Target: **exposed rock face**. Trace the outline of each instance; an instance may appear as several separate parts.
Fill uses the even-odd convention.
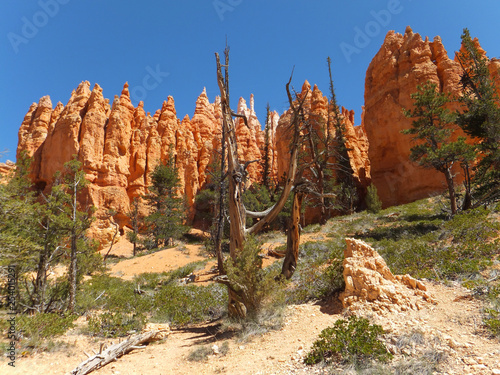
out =
[[[342,107],[341,113],[345,130],[344,136],[346,140],[346,144],[349,150],[348,153],[350,161],[358,187],[363,188],[370,184],[370,163],[368,159],[368,142],[363,128],[354,126],[354,111],[349,111]],[[328,112],[329,100],[322,93],[316,85],[311,89],[309,82],[305,81],[298,96],[301,100],[305,98],[303,106],[304,116],[305,122],[311,125],[312,131],[318,134],[327,134],[327,124],[330,124],[329,130],[332,138],[334,137],[335,133],[333,113]],[[276,133],[276,146],[278,158],[278,175],[280,178],[288,171],[288,167],[290,160],[290,142],[292,138],[292,130],[289,126],[292,120],[292,110],[290,109],[283,114],[280,118]],[[305,224],[317,222],[321,216],[319,207],[308,207],[304,216]],[[314,183],[316,181],[314,176],[309,175],[306,169],[304,176]],[[306,155],[310,154],[308,145],[306,142],[304,149]],[[320,153],[322,148],[322,143],[318,142],[318,147]],[[332,157],[331,164],[335,162]],[[328,122],[328,116],[330,116],[330,122]],[[325,135],[321,138],[325,139]]]
[[[104,246],[110,242],[117,231],[122,230],[127,223],[131,200],[145,193],[151,182],[150,174],[160,162],[164,163],[172,155],[178,168],[181,185],[179,195],[184,196],[188,205],[188,218],[192,220],[195,195],[206,184],[209,177],[209,168],[221,143],[221,119],[219,98],[210,104],[205,89],[197,100],[194,116],[190,120],[187,114],[182,121],[177,117],[174,100],[171,96],[154,115],[146,114],[142,101],[136,108],[132,105],[127,83],[120,96],[115,97],[111,107],[108,99],[104,99],[101,87],[97,83],[91,92],[89,82],[82,82],[72,94],[66,106],[59,103],[53,110],[51,100],[47,96],[32,104],[21,125],[19,132],[18,157],[23,151],[33,157],[31,177],[40,189],[51,189],[54,173],[63,169],[63,165],[76,155],[82,166],[90,185],[82,196],[82,204],[95,206],[97,210],[90,234]],[[237,121],[237,133],[241,162],[261,159],[264,135],[254,110],[252,95],[250,109],[241,98],[238,111],[249,118],[249,127]],[[249,167],[249,183],[260,178],[260,164],[255,162],[253,167]],[[270,136],[273,141],[278,115],[274,112]],[[272,143],[271,152],[276,162],[275,148]],[[10,170],[7,166],[1,168],[2,173]]]
[[[362,185],[366,185],[366,181],[370,180],[370,163],[367,157],[368,151],[368,142],[364,130],[360,127],[354,127],[354,111],[349,111],[342,107],[342,114],[345,127],[345,136],[347,145],[349,149],[349,155],[352,168],[356,177],[360,180]],[[309,82],[305,81],[302,88],[299,98],[306,98],[303,105],[306,121],[311,122],[314,129],[319,132],[321,131],[320,126],[327,123],[328,109],[328,98],[322,94],[316,85],[311,89]],[[289,150],[289,143],[291,139],[290,131],[287,128],[291,121],[292,111],[288,110],[280,117],[278,126],[276,132],[276,149],[279,156],[278,165],[278,176],[282,176],[288,169],[290,157]],[[332,127],[330,130],[334,133],[335,132]]]
[[[89,82],[82,82],[72,94],[70,99],[54,125],[53,129],[48,133],[44,142],[40,147],[42,148],[41,152],[40,171],[38,179],[48,184],[52,184],[52,179],[56,171],[61,171],[64,164],[72,159],[74,155],[79,155],[79,144],[80,128],[87,109],[87,103],[91,94]],[[20,149],[18,145],[18,153]]]
[[[353,310],[360,308],[368,308],[374,311],[404,311],[410,309],[420,309],[421,305],[427,302],[434,302],[434,300],[427,292],[424,284],[408,275],[401,276],[392,274],[383,258],[371,247],[362,241],[346,237],[347,248],[344,252],[343,275],[346,286],[345,291],[341,293],[340,298],[344,307]]]
[[[440,91],[450,93],[454,96],[460,96],[460,81],[462,69],[458,62],[449,58],[440,38],[436,36],[432,42],[407,28],[404,35],[390,31],[386,36],[384,43],[368,67],[365,84],[365,105],[362,125],[366,132],[369,144],[368,157],[370,161],[372,181],[376,186],[384,206],[407,203],[446,190],[444,176],[434,169],[425,169],[410,161],[409,157],[412,144],[411,136],[401,134],[401,130],[410,128],[413,120],[404,117],[402,110],[413,108],[413,101],[409,95],[417,91],[417,84],[424,84],[428,81],[435,83]],[[498,61],[494,58],[489,65],[493,78],[498,79]],[[456,171],[456,182],[459,183],[464,180],[457,165]],[[450,104],[450,110],[457,109],[458,104]],[[458,128],[454,136],[464,135]]]
[[[8,160],[4,163],[0,163],[0,183],[2,183],[4,182],[3,178],[9,176],[11,172],[15,170],[15,163],[9,160]]]

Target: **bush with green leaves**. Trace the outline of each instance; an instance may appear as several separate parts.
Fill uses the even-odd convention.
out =
[[[27,315],[22,315],[16,319],[21,335],[25,337],[32,337],[36,336],[40,338],[48,338],[62,335],[69,329],[74,327],[73,323],[77,316],[75,315],[62,315],[54,313],[42,313],[31,316]]]
[[[492,335],[500,339],[500,285],[497,281],[496,285],[489,285],[488,290],[488,296],[487,294],[489,304],[487,308],[484,309],[484,313],[483,322],[486,327]]]
[[[146,322],[146,318],[144,314],[140,313],[136,313],[128,314],[120,311],[118,312],[106,312],[96,315],[90,315],[88,321],[88,332],[95,336],[108,337],[122,337],[134,332],[140,331],[144,326]]]
[[[161,288],[154,296],[153,305],[153,311],[151,320],[157,322],[168,322],[174,326],[184,326],[188,324],[198,323],[217,319],[221,317],[226,313],[227,297],[227,288],[218,284],[211,284],[206,286],[186,285],[180,285],[176,283],[169,283]]]
[[[377,189],[375,185],[372,184],[368,186],[367,190],[367,194],[365,198],[365,201],[368,212],[373,213],[378,213],[382,208],[382,203],[378,195],[378,193]]]
[[[23,314],[17,316],[16,321],[19,330],[18,335],[21,347],[26,349],[49,350],[55,346],[55,343],[51,340],[58,336],[65,334],[67,330],[74,327],[73,322],[77,319],[77,315],[62,315],[54,313],[41,313],[31,316]]]
[[[275,267],[262,268],[262,259],[259,255],[260,249],[260,245],[256,239],[250,236],[245,243],[244,249],[237,255],[236,259],[229,258],[224,265],[229,281],[231,288],[242,297],[249,318],[256,318],[264,310],[278,308],[280,305],[284,305],[284,297],[285,297],[283,285],[280,280],[280,270]]]
[[[287,298],[287,302],[296,304],[318,299],[323,299],[335,293],[344,289],[343,268],[342,263],[345,244],[344,239],[339,238],[328,241],[308,242],[299,246],[299,261],[295,272],[288,287]]]
[[[314,342],[311,350],[303,361],[309,365],[316,364],[320,362],[333,360],[337,362],[350,363],[357,366],[372,360],[382,361],[382,362],[390,360],[392,356],[388,351],[384,344],[379,338],[384,332],[381,326],[370,324],[367,319],[351,316],[347,320],[340,319],[335,322],[334,326],[325,329],[319,334],[319,339]]]

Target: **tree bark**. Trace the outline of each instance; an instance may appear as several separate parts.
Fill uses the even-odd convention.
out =
[[[260,220],[248,230],[245,227],[246,216],[250,213],[245,209],[242,199],[242,195],[245,177],[245,167],[240,164],[238,157],[236,136],[232,110],[229,105],[228,88],[228,59],[226,55],[226,79],[222,74],[219,56],[216,52],[217,74],[217,80],[221,96],[222,122],[225,135],[223,141],[226,145],[228,154],[229,202],[230,232],[230,256],[235,259],[244,246],[246,235],[256,233],[277,217],[283,208],[292,189],[297,171],[297,159],[300,133],[299,128],[300,110],[305,100],[305,96],[300,102],[298,109],[294,107],[289,88],[291,77],[286,86],[289,100],[294,113],[291,125],[293,131],[291,159],[286,182],[281,195],[276,204],[264,212],[254,213]],[[229,302],[228,307],[229,315],[238,318],[245,318],[247,311],[243,297],[228,285]]]
[[[73,220],[71,235],[71,252],[70,256],[69,277],[69,297],[68,308],[71,313],[73,313],[75,308],[76,300],[77,278],[77,230],[76,226],[77,222],[77,203],[78,181],[75,180],[73,186],[72,199],[73,197],[72,208],[72,222]]]
[[[292,212],[289,229],[287,235],[287,248],[285,257],[282,269],[282,273],[287,279],[291,278],[296,268],[297,264],[299,250],[300,228],[300,212],[302,204],[303,197],[303,193],[298,191],[294,193],[293,201]]]
[[[456,196],[454,186],[453,176],[451,171],[451,167],[447,167],[444,172],[448,188],[450,200],[451,215],[455,215],[457,211]]]
[[[91,357],[84,361],[71,371],[71,375],[85,375],[106,365],[116,360],[116,359],[129,352],[138,346],[153,340],[155,335],[160,331],[157,330],[138,334],[132,336],[127,340],[117,344],[113,345],[107,349]]]

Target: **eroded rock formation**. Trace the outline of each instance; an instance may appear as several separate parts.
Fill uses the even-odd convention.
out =
[[[344,307],[354,311],[359,308],[377,311],[404,311],[410,309],[419,310],[423,303],[434,302],[433,297],[428,294],[424,284],[408,275],[393,275],[383,258],[371,247],[362,241],[346,237],[347,248],[344,252],[343,275],[346,286],[340,297]]]
[[[370,184],[370,163],[368,159],[368,142],[363,128],[354,126],[354,112],[341,107],[341,114],[345,131],[344,135],[348,149],[349,160],[354,174],[355,182],[359,189],[362,197],[364,188]],[[315,84],[312,90],[309,82],[305,81],[298,96],[299,100],[304,100],[303,109],[305,123],[310,125],[314,133],[319,135],[324,141],[328,130],[331,134],[332,142],[335,135],[334,120],[334,113],[328,110],[329,100],[319,89]],[[290,109],[280,117],[276,133],[276,147],[278,156],[278,176],[282,177],[287,171],[290,160],[290,150],[291,130],[288,126],[291,122],[292,110]],[[306,225],[320,220],[321,213],[318,205],[312,205],[316,207],[308,207],[303,217]],[[310,145],[305,141],[301,157],[303,162],[310,162]],[[306,167],[303,176],[313,183],[317,182],[316,177],[311,175]],[[323,142],[317,142],[318,153],[324,150]],[[336,164],[335,156],[329,160],[330,165]],[[306,125],[303,131],[309,132]],[[331,173],[335,177],[335,170]],[[327,174],[332,171],[323,171]]]
[[[369,144],[368,157],[370,161],[372,181],[378,189],[379,196],[385,206],[407,203],[446,190],[443,174],[432,169],[425,169],[410,161],[409,157],[412,144],[411,136],[401,134],[401,130],[410,128],[413,120],[403,116],[403,108],[410,109],[414,106],[410,95],[417,91],[417,84],[424,84],[428,81],[435,83],[440,91],[449,93],[456,98],[462,92],[460,83],[462,68],[456,59],[450,59],[438,35],[432,42],[427,37],[423,39],[418,33],[414,33],[411,28],[407,27],[404,35],[391,31],[387,34],[383,44],[371,62],[366,73],[365,90],[365,104],[362,125],[366,132]],[[498,82],[500,62],[493,58],[488,66],[493,78]],[[457,165],[456,171],[456,182],[459,183],[464,180]],[[452,111],[458,108],[458,103],[453,103],[449,106]],[[455,136],[464,135],[458,128]],[[474,42],[479,46],[479,41]]]
[[[60,102],[53,110],[51,100],[47,95],[31,105],[20,127],[17,153],[18,157],[24,152],[33,159],[31,177],[40,190],[51,188],[55,171],[63,170],[63,165],[76,155],[82,166],[90,185],[82,196],[82,204],[96,206],[95,220],[89,233],[104,246],[111,241],[117,230],[123,230],[129,219],[127,215],[132,199],[144,193],[151,183],[150,174],[159,163],[164,163],[171,155],[175,160],[181,183],[180,195],[184,196],[189,208],[188,216],[192,219],[195,195],[209,180],[209,169],[221,144],[221,125],[220,102],[218,98],[211,104],[204,89],[197,101],[193,117],[185,116],[181,121],[177,116],[174,100],[171,96],[154,115],[146,114],[142,101],[135,108],[131,101],[127,83],[120,94],[114,98],[112,105],[103,95],[102,89],[96,84],[91,92],[89,82],[82,82],[72,94],[65,107]],[[237,110],[248,117],[248,128],[241,120],[236,126],[241,161],[261,160],[264,134],[254,110],[252,95],[249,109],[241,98]],[[252,163],[248,169],[250,183],[260,178],[260,163]],[[278,114],[274,113],[270,137],[274,140]],[[270,150],[276,163],[277,158],[273,142]],[[276,167],[272,173],[276,177]]]

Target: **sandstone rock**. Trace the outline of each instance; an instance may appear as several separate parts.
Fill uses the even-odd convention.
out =
[[[9,176],[15,169],[15,163],[9,160],[8,160],[4,163],[0,163],[0,182],[3,182],[3,178],[5,178]]]
[[[72,93],[71,97],[54,126],[53,130],[48,134],[42,148],[41,157],[40,173],[38,179],[51,185],[55,172],[63,170],[63,165],[79,153],[79,139],[81,123],[86,111],[86,105],[91,94],[89,81],[85,81],[80,84],[76,90]]]
[[[381,256],[371,247],[362,241],[346,237],[347,248],[344,252],[343,273],[346,286],[345,291],[341,293],[340,298],[344,307],[353,310],[364,308],[371,309],[375,311],[404,311],[410,309],[417,309],[426,302],[434,302],[433,298],[427,292],[424,284],[408,275],[394,276]]]
[[[119,98],[115,96],[105,133],[104,154],[102,168],[102,176],[100,183],[105,186],[120,186],[126,188],[129,174],[130,160],[130,141],[131,141],[133,118],[135,110],[131,102],[127,83],[126,83]]]
[[[166,323],[161,324],[151,323],[147,323],[141,332],[144,333],[155,331],[159,332],[154,336],[153,341],[158,341],[166,338],[170,335],[171,331],[170,326]]]
[[[147,186],[151,183],[150,175],[158,163],[166,161],[170,153],[174,156],[182,185],[178,193],[187,199],[189,220],[194,217],[193,205],[196,194],[207,180],[207,167],[214,159],[214,151],[220,147],[221,108],[219,98],[210,104],[205,89],[198,99],[194,115],[191,121],[187,115],[182,121],[177,118],[174,100],[171,96],[153,116],[146,114],[142,101],[135,109],[131,102],[127,83],[124,87],[122,93],[114,99],[111,107],[108,99],[104,99],[101,87],[96,84],[91,92],[89,82],[82,82],[72,94],[66,106],[59,103],[53,110],[50,97],[44,97],[30,107],[20,127],[17,154],[24,152],[33,157],[33,172],[31,177],[40,189],[50,189],[54,172],[61,170],[64,164],[76,155],[81,162],[87,178],[91,183],[86,192],[82,196],[82,205],[94,205],[97,209],[90,233],[101,242],[101,247],[108,246],[115,233],[117,224],[121,233],[128,222],[127,214],[132,199],[146,193]],[[250,119],[249,133],[241,137],[245,144],[241,146],[242,160],[250,160],[260,156],[260,148],[263,138],[259,123],[251,103],[251,108],[240,108]],[[250,172],[254,180],[259,177],[257,172]],[[277,121],[277,114],[274,114],[274,125]],[[1,170],[9,171],[7,166]]]
[[[258,181],[262,173],[262,167],[260,163],[262,156],[261,152],[264,143],[262,127],[257,118],[254,108],[254,99],[252,94],[250,101],[250,108],[247,107],[246,101],[242,98],[240,98],[237,109],[237,113],[246,116],[248,127],[242,118],[238,118],[236,121],[236,136],[238,144],[238,152],[240,161],[247,162],[258,160],[258,162],[250,163],[247,168],[248,178],[252,181]]]
[[[103,97],[101,88],[97,83],[94,87],[87,103],[87,110],[81,125],[79,146],[80,150],[79,155],[79,159],[81,162],[87,178],[90,182],[94,182],[98,177],[99,172],[102,168],[105,134],[105,128],[107,120],[109,108],[109,102]]]
[[[435,83],[440,91],[456,96],[461,94],[460,80],[463,69],[455,59],[450,59],[439,36],[432,41],[427,38],[423,39],[419,34],[414,32],[408,27],[403,35],[389,31],[380,49],[371,62],[366,73],[365,90],[365,102],[362,126],[365,130],[369,145],[368,157],[370,161],[372,181],[377,188],[384,207],[411,202],[447,190],[443,174],[433,169],[425,169],[409,160],[410,149],[413,145],[411,136],[401,134],[401,130],[410,128],[413,120],[405,117],[401,110],[413,108],[413,99],[409,96],[417,90],[417,85],[424,84],[428,81]],[[493,59],[489,66],[493,77],[498,77],[498,63]],[[464,179],[458,164],[454,170],[457,185]],[[449,109],[454,110],[458,108],[458,103],[451,103]],[[455,137],[464,135],[460,129],[456,128]]]
[[[214,133],[218,127],[213,109],[213,105],[211,105],[206,94],[206,89],[204,89],[202,93],[197,99],[195,111],[194,115],[190,121],[190,125],[198,151],[198,178],[199,186],[203,186],[207,178],[207,167],[212,160],[213,154],[213,144],[212,139]]]

